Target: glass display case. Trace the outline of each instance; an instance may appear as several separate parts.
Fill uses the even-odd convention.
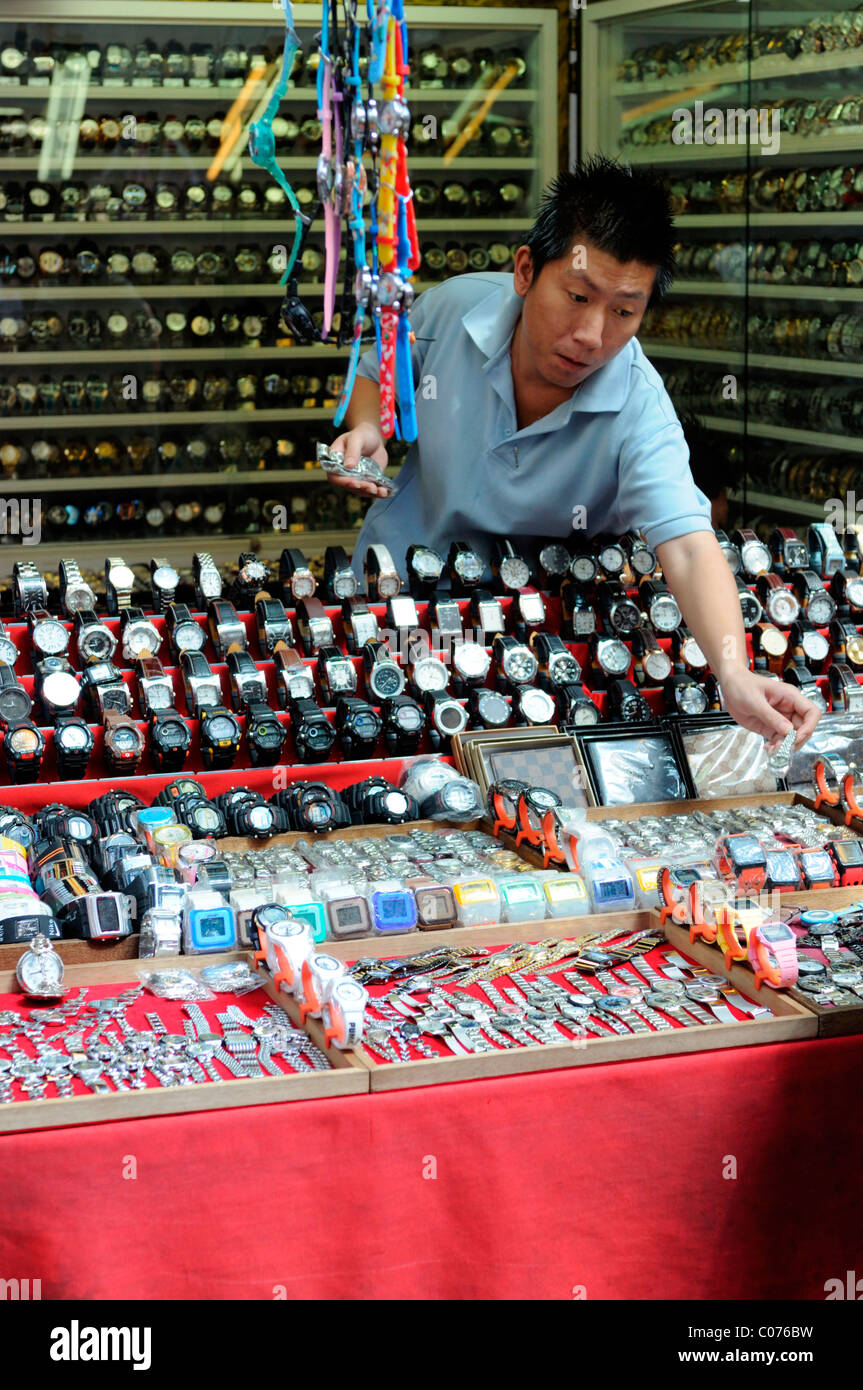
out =
[[[108,542],[132,560],[170,551],[179,562],[203,541],[218,560],[254,543],[275,554],[285,545],[284,524],[312,554],[329,543],[349,545],[361,522],[362,501],[328,485],[315,462],[315,443],[333,438],[331,421],[344,377],[354,304],[342,299],[343,340],[300,347],[280,324],[280,253],[295,228],[283,189],[247,156],[248,125],[263,109],[279,77],[284,29],[279,4],[134,1],[120,8],[101,0],[44,0],[37,9],[11,0],[0,14],[0,457],[4,495],[41,503],[42,566],[71,551],[99,567]],[[417,291],[445,276],[488,267],[507,269],[541,189],[556,169],[556,11],[409,6],[408,12],[411,63],[409,156],[423,260],[414,282]],[[274,124],[277,158],[304,209],[316,209],[315,166],[322,142],[315,87],[321,4],[299,4],[293,12],[302,46]],[[316,217],[303,251],[300,290],[319,322],[323,294],[324,224]],[[0,571],[8,575],[21,547],[4,532]],[[456,156],[446,152],[478,113]]]
[[[668,179],[679,231],[678,274],[671,297],[646,318],[639,339],[663,376],[678,409],[697,411],[722,455],[733,511],[751,524],[761,514],[779,510],[788,520],[824,519],[825,502],[863,489],[863,7],[824,9],[819,5],[729,0],[695,3],[612,0],[587,7],[582,17],[581,153],[599,151],[653,166]]]

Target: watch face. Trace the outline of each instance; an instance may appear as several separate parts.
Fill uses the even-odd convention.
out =
[[[693,684],[684,686],[678,690],[678,705],[683,712],[689,715],[699,715],[705,712],[708,703],[706,693],[697,685]]]
[[[454,562],[454,568],[458,577],[466,584],[477,583],[481,580],[484,570],[483,562],[472,550],[457,553]]]
[[[746,628],[750,628],[756,625],[760,618],[762,612],[760,602],[751,592],[740,590],[739,596],[743,621]]]
[[[546,690],[530,689],[525,691],[520,703],[521,711],[531,724],[546,724],[553,721],[555,713],[555,702]]]
[[[114,729],[111,744],[115,752],[120,755],[127,755],[137,752],[141,748],[142,740],[138,730],[124,726]]]
[[[552,576],[560,576],[566,573],[570,563],[570,554],[562,544],[553,544],[545,547],[539,553],[540,564],[547,575]]]
[[[76,704],[80,693],[80,689],[77,681],[73,675],[67,672],[53,672],[46,677],[42,685],[42,692],[43,700],[55,708],[67,708]]]
[[[630,558],[630,564],[634,573],[643,576],[651,575],[656,567],[656,558],[652,550],[645,547],[633,548]]]
[[[430,583],[436,581],[440,576],[443,566],[443,562],[440,556],[430,549],[426,548],[420,548],[414,552],[411,562],[411,567],[418,578],[423,582]]]
[[[24,727],[13,729],[6,738],[12,752],[17,756],[24,756],[31,755],[39,749],[39,736],[35,729]]]
[[[0,661],[10,666],[14,666],[18,658],[19,654],[14,642],[6,636],[0,638]]]
[[[505,651],[503,658],[503,671],[507,678],[517,684],[530,684],[537,674],[538,664],[534,654],[527,648],[522,645]]]
[[[801,644],[808,661],[819,663],[825,659],[829,652],[829,643],[822,633],[815,631],[805,631],[801,637]]]
[[[759,930],[759,934],[763,940],[769,943],[777,943],[781,941],[790,941],[795,939],[795,935],[792,929],[785,924],[778,923],[763,925]]]
[[[109,568],[109,580],[113,585],[116,590],[122,591],[131,590],[134,586],[134,575],[131,569],[125,565],[113,566]]]
[[[220,822],[220,818],[216,809],[204,803],[200,802],[192,807],[188,817],[194,822],[197,829],[205,831],[212,831],[218,829]]]
[[[849,579],[846,583],[845,590],[847,599],[850,605],[856,608],[863,608],[863,579],[859,578]]]
[[[379,724],[378,719],[373,712],[362,710],[352,716],[351,723],[354,734],[360,741],[375,741],[379,732]]]
[[[493,727],[502,727],[508,722],[510,715],[510,709],[508,703],[502,695],[496,692],[488,691],[481,694],[477,706],[480,717],[484,723]]]
[[[401,582],[397,574],[379,574],[377,588],[380,599],[385,600],[397,596],[401,587]]]
[[[581,671],[578,663],[575,658],[570,655],[561,653],[551,659],[548,664],[548,672],[551,679],[555,684],[578,684],[581,679]]]
[[[728,843],[731,861],[735,866],[744,867],[753,867],[762,864],[766,858],[758,840],[751,836],[743,836]]]
[[[622,570],[625,562],[625,557],[621,548],[616,545],[611,545],[602,548],[599,554],[599,563],[607,572],[618,573]]]
[[[316,584],[314,577],[309,570],[297,569],[290,579],[290,586],[293,596],[298,600],[308,599],[314,595]]]
[[[404,679],[400,669],[395,663],[383,662],[375,665],[370,673],[369,680],[370,688],[377,699],[382,700],[398,695],[404,687]]]
[[[462,814],[471,810],[475,805],[475,797],[470,787],[458,782],[452,782],[443,787],[441,793],[441,801],[448,810]]]
[[[123,654],[129,659],[135,658],[144,650],[155,652],[160,644],[160,640],[156,629],[150,624],[133,624],[128,627],[123,635]]]
[[[654,600],[650,608],[650,616],[652,624],[659,632],[673,632],[680,624],[682,616],[675,599],[670,595],[661,595]]]
[[[149,687],[146,698],[148,707],[155,710],[159,710],[172,707],[174,702],[173,692],[160,682]]]
[[[350,661],[333,661],[326,663],[327,680],[332,693],[353,692],[356,688],[356,674]]]
[[[530,583],[530,571],[528,565],[520,558],[514,556],[505,558],[501,562],[499,568],[500,581],[508,588],[514,590],[522,589]]]
[[[33,643],[43,655],[55,655],[65,651],[69,641],[69,635],[64,627],[60,622],[52,620],[43,620],[35,625],[33,631]]]
[[[10,724],[27,717],[31,708],[31,701],[23,686],[15,685],[0,691],[0,717]]]
[[[334,574],[332,581],[332,590],[335,597],[340,601],[353,596],[358,592],[359,582],[353,570],[347,569]]]
[[[63,727],[55,732],[55,741],[65,753],[83,751],[88,748],[90,740],[89,730],[78,725],[69,725]]]
[[[643,660],[644,671],[650,679],[658,683],[663,683],[671,672],[672,666],[670,658],[660,647],[646,653]]]
[[[546,613],[544,601],[539,593],[521,593],[518,597],[519,611],[524,622],[530,626],[538,626],[545,622]]]
[[[157,587],[175,590],[180,581],[180,577],[176,570],[168,566],[161,566],[154,571],[153,576],[153,582]]]
[[[843,868],[850,867],[855,867],[863,863],[863,851],[858,841],[844,841],[836,840],[833,845],[835,856]]]
[[[776,627],[762,630],[761,639],[761,649],[766,655],[776,657],[781,656],[787,651],[788,643],[784,635]]]
[[[795,595],[786,589],[774,589],[769,592],[766,604],[768,614],[772,621],[783,627],[789,627],[796,619],[799,612],[799,605]]]
[[[165,721],[158,727],[157,738],[158,744],[164,748],[174,749],[183,745],[187,741],[188,727],[178,718]]]
[[[207,726],[209,737],[215,741],[233,741],[236,735],[234,721],[225,715],[218,715],[209,720]]]
[[[455,905],[451,889],[442,886],[417,889],[416,894],[417,905],[420,918],[425,923],[452,921],[455,917]]]
[[[487,651],[476,643],[467,642],[453,647],[452,654],[452,662],[458,674],[468,680],[480,680],[485,678],[490,666],[490,657]]]
[[[584,583],[590,583],[596,576],[596,563],[592,556],[586,555],[581,555],[573,558],[570,565],[570,572],[577,581]]]
[[[102,660],[110,658],[116,646],[116,640],[109,629],[100,625],[82,629],[78,640],[79,653],[87,660]]]
[[[755,576],[770,569],[771,559],[768,548],[761,541],[748,541],[742,546],[741,553],[744,568],[749,575]]]
[[[175,646],[178,650],[201,651],[206,643],[206,632],[195,622],[190,620],[178,624],[173,634]]]
[[[454,701],[443,703],[435,707],[433,715],[434,722],[440,731],[448,736],[461,731],[467,726],[467,716],[463,707]]]
[[[789,851],[772,851],[767,854],[768,875],[775,882],[783,883],[796,882],[799,877],[793,857]]]
[[[836,606],[831,596],[825,591],[817,591],[810,597],[807,607],[807,615],[810,621],[816,626],[827,626],[835,614]]]
[[[423,692],[441,692],[445,690],[448,682],[448,673],[444,664],[435,658],[423,658],[414,665],[413,676],[416,686]]]
[[[273,808],[268,805],[262,805],[258,804],[250,808],[247,813],[247,818],[250,825],[258,831],[271,829],[275,820]]]
[[[615,676],[625,676],[629,670],[630,660],[630,653],[627,647],[617,639],[609,639],[600,643],[597,649],[599,664],[606,673]]]
[[[394,715],[395,721],[401,731],[405,733],[413,733],[420,729],[424,723],[422,712],[414,704],[397,707]]]

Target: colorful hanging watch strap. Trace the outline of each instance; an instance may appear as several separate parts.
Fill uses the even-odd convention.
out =
[[[249,127],[248,146],[250,157],[255,164],[269,172],[286,194],[295,217],[295,229],[292,249],[280,283],[285,284],[291,276],[308,222],[290,184],[276,161],[272,123],[287,89],[289,78],[297,53],[302,47],[294,26],[291,0],[282,0],[285,23],[285,34],[280,75],[263,115]]]
[[[334,419],[335,427],[341,426],[353,389],[361,351],[362,330],[371,292],[371,271],[367,263],[366,234],[363,204],[367,183],[365,170],[362,161],[366,141],[367,115],[360,92],[359,55],[360,32],[356,17],[356,0],[353,0],[350,69],[346,84],[352,95],[349,114],[351,134],[353,139],[353,181],[351,186],[349,226],[351,231],[355,271],[354,293],[356,302],[349,359],[343,388]]]

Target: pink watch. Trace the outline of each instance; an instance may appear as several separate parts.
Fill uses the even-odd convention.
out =
[[[792,987],[798,980],[797,937],[791,927],[779,921],[769,921],[752,927],[748,941],[748,959],[755,973],[755,983],[756,991],[764,981],[773,988]]]

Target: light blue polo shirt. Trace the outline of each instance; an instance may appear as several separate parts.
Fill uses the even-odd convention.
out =
[[[519,547],[533,555],[540,539],[574,536],[573,521],[582,535],[639,529],[651,547],[691,532],[711,530],[710,503],[693,481],[683,432],[660,377],[634,339],[546,416],[520,430],[517,425],[509,345],[524,302],[514,291],[512,273],[479,272],[457,276],[423,292],[411,312],[418,438],[408,451],[392,496],[375,501],[367,514],[353,553],[358,574],[368,544],[384,543],[404,576],[406,550],[411,543],[424,542],[445,556],[453,539],[466,540],[487,560],[495,537],[522,538]],[[358,374],[377,382],[380,376],[374,347],[359,361]]]

